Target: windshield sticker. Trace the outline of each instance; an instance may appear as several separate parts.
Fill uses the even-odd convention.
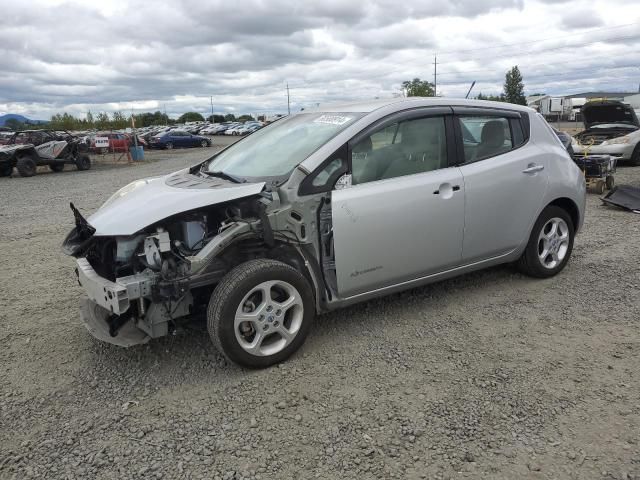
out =
[[[353,117],[344,116],[338,115],[323,115],[313,121],[315,123],[319,123],[337,125],[343,125],[353,119]]]

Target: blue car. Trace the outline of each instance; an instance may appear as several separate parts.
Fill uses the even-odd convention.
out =
[[[207,147],[211,146],[211,141],[207,138],[203,136],[191,134],[185,131],[173,130],[150,138],[149,146],[152,148],[171,149],[175,148],[196,147]]]

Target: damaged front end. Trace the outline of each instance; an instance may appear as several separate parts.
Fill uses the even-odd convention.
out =
[[[186,171],[166,177],[146,181],[147,195],[141,194],[145,188],[128,186],[121,190],[87,221],[72,203],[76,226],[68,235],[62,246],[63,252],[76,258],[76,276],[88,297],[82,304],[81,315],[85,325],[92,335],[103,341],[127,347],[170,334],[176,330],[178,321],[204,308],[213,288],[231,267],[237,255],[219,255],[234,242],[241,241],[246,254],[250,255],[252,241],[258,249],[272,234],[265,216],[266,205],[272,203],[269,193],[262,193],[263,185],[237,185],[217,179],[201,179]],[[157,205],[177,191],[191,196],[189,204]],[[140,222],[160,215],[160,211],[168,212],[169,216],[137,230]],[[122,221],[114,223],[112,215],[116,208]],[[217,197],[231,200],[205,205]],[[124,221],[123,211],[130,211],[129,222]],[[117,223],[119,230],[111,229]]]

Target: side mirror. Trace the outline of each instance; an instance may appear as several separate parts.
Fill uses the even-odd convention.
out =
[[[337,179],[335,186],[335,190],[340,190],[344,189],[349,188],[352,186],[352,175],[348,173],[346,173]]]

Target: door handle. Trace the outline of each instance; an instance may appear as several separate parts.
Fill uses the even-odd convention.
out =
[[[433,192],[434,195],[438,195],[442,192],[440,191],[443,190],[443,193],[447,193],[456,192],[460,190],[460,186],[458,185],[451,186],[448,184],[442,184],[439,189]]]
[[[536,164],[530,163],[524,171],[523,169],[523,173],[527,174],[536,173],[540,171],[544,170],[544,166]]]

